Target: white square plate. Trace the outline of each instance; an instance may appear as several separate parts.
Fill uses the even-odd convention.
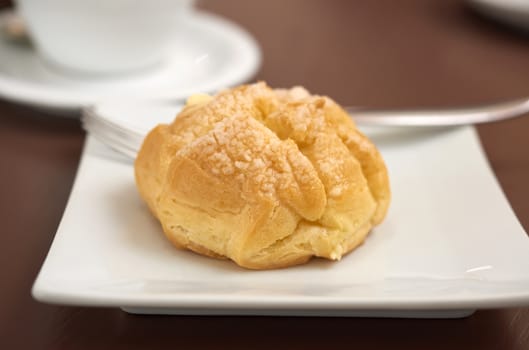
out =
[[[72,193],[54,241],[33,288],[34,298],[45,302],[74,305],[119,307],[134,313],[369,316],[414,317],[461,317],[471,314],[474,309],[529,305],[529,239],[514,215],[491,171],[472,127],[451,129],[421,130],[386,129],[368,130],[369,134],[381,150],[389,168],[394,198],[386,221],[372,232],[364,244],[339,262],[331,262],[315,259],[305,265],[281,270],[251,271],[240,268],[230,261],[219,261],[176,249],[165,238],[157,221],[153,218],[136,192],[131,164],[93,138],[88,137]]]

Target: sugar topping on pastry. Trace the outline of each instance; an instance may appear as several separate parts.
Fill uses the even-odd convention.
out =
[[[389,179],[383,160],[375,146],[358,130],[349,115],[329,97],[311,95],[301,87],[273,90],[263,82],[225,90],[214,96],[197,95],[190,97],[186,106],[171,124],[158,126],[147,135],[135,163],[136,182],[140,193],[162,225],[164,233],[176,246],[217,258],[229,258],[241,266],[254,269],[278,268],[303,263],[315,256],[337,260],[363,242],[369,231],[384,218],[390,199]]]

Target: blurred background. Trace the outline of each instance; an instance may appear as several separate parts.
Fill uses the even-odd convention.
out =
[[[305,86],[312,92],[331,95],[342,104],[383,107],[469,105],[526,96],[528,91],[529,71],[527,67],[528,31],[514,29],[487,19],[471,10],[468,2],[457,0],[434,1],[406,0],[399,1],[335,0],[289,0],[250,1],[227,0],[217,1],[200,0],[196,3],[198,8],[218,14],[240,25],[252,34],[262,49],[263,55],[262,65],[254,79],[264,79],[273,87]],[[10,1],[0,0],[0,6],[5,7],[12,5]]]

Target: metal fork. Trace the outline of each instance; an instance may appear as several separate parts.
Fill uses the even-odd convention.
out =
[[[435,126],[451,126],[486,123],[500,121],[529,114],[529,99],[525,98],[506,102],[469,108],[454,109],[422,110],[363,110],[353,107],[346,107],[347,112],[352,116],[356,123],[360,125],[387,126],[411,126],[420,127],[424,126],[428,127]]]

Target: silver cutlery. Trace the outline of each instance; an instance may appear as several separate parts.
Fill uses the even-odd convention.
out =
[[[448,126],[452,126],[476,124],[495,122],[522,116],[529,113],[529,99],[525,98],[506,102],[469,108],[453,109],[409,110],[362,110],[355,107],[347,107],[346,109],[352,116],[355,121],[358,125],[381,126],[419,127]]]
[[[529,99],[520,99],[506,102],[477,107],[456,109],[406,110],[364,110],[353,107],[345,108],[359,126],[400,127],[416,128],[425,127],[446,127],[496,122],[529,114]],[[122,107],[109,109],[93,107],[86,108],[83,112],[82,121],[84,128],[101,141],[123,154],[134,159],[140,147],[144,136],[157,124],[170,121],[182,106],[178,105],[164,105],[162,109],[152,107],[152,113],[145,112],[149,118],[144,118],[143,113],[134,117],[134,104],[126,104]]]

